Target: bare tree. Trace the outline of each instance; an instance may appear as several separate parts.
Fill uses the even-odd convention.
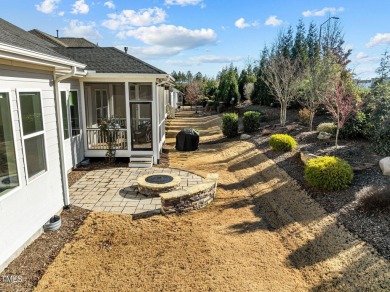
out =
[[[245,99],[250,100],[251,95],[254,89],[254,83],[247,83],[246,85],[245,83],[244,90],[244,95]]]
[[[339,72],[338,67],[333,60],[332,56],[326,56],[322,58],[318,57],[309,64],[307,68],[304,70],[302,84],[301,82],[302,95],[299,100],[300,103],[309,110],[310,114],[310,119],[309,123],[310,131],[313,131],[313,122],[316,111],[320,105],[324,103],[325,97],[331,93],[333,83]]]
[[[356,112],[359,108],[363,102],[358,102],[354,95],[346,92],[345,87],[340,80],[339,80],[334,83],[334,90],[325,96],[324,101],[326,107],[329,112],[334,120],[337,126],[335,145],[337,150],[338,144],[338,140],[339,132],[352,113]]]
[[[281,54],[276,54],[271,56],[264,68],[264,73],[262,77],[263,80],[267,85],[270,91],[280,103],[280,122],[281,126],[285,126],[286,121],[287,107],[290,102],[294,100],[300,87],[300,83],[302,78],[302,71],[299,65],[300,63],[298,58],[294,60]]]
[[[194,80],[186,85],[186,102],[187,102],[192,105],[195,105],[196,113],[197,113],[197,105],[201,102],[204,97],[203,92],[203,86],[202,81],[198,80]]]

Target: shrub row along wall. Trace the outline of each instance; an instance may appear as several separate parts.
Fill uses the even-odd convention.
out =
[[[178,213],[188,212],[194,210],[201,208],[206,206],[213,201],[216,195],[217,186],[218,174],[208,174],[205,180],[201,183],[187,188],[182,190],[178,190],[166,193],[160,193],[161,201],[161,211],[163,214]]]

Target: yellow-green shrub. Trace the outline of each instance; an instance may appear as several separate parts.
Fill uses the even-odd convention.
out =
[[[334,123],[322,123],[317,126],[317,131],[320,132],[325,132],[331,134],[335,134],[337,127]]]
[[[340,158],[333,156],[325,156],[323,157],[315,158],[308,161],[304,171],[307,182],[311,185],[317,187],[321,189],[330,190],[340,190],[348,188],[353,178],[353,171],[350,165],[344,160]]]
[[[290,136],[286,134],[275,134],[270,137],[269,144],[272,149],[276,151],[278,151],[285,152],[293,150],[297,145],[297,144],[293,137]]]

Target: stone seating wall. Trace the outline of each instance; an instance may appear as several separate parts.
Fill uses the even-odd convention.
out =
[[[161,201],[161,214],[182,213],[187,212],[205,207],[213,201],[216,195],[217,186],[218,174],[208,174],[205,180],[201,183],[187,188],[182,190],[177,190],[166,193],[160,193]]]

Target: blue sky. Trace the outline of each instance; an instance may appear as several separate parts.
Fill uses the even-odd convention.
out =
[[[272,42],[280,30],[287,29],[289,25],[295,27],[300,17],[307,25],[312,21],[320,25],[330,16],[338,16],[345,33],[346,46],[353,49],[351,67],[360,79],[374,77],[381,55],[390,45],[390,24],[389,20],[390,1],[386,0],[369,1],[353,0],[336,1],[270,0],[154,0],[104,0],[100,1],[82,0],[1,0],[1,17],[10,22],[26,30],[35,28],[54,35],[58,28],[60,36],[84,37],[102,46],[129,47],[129,53],[169,73],[173,70],[199,72],[214,77],[220,69],[232,62],[240,68],[257,59],[263,46]]]

